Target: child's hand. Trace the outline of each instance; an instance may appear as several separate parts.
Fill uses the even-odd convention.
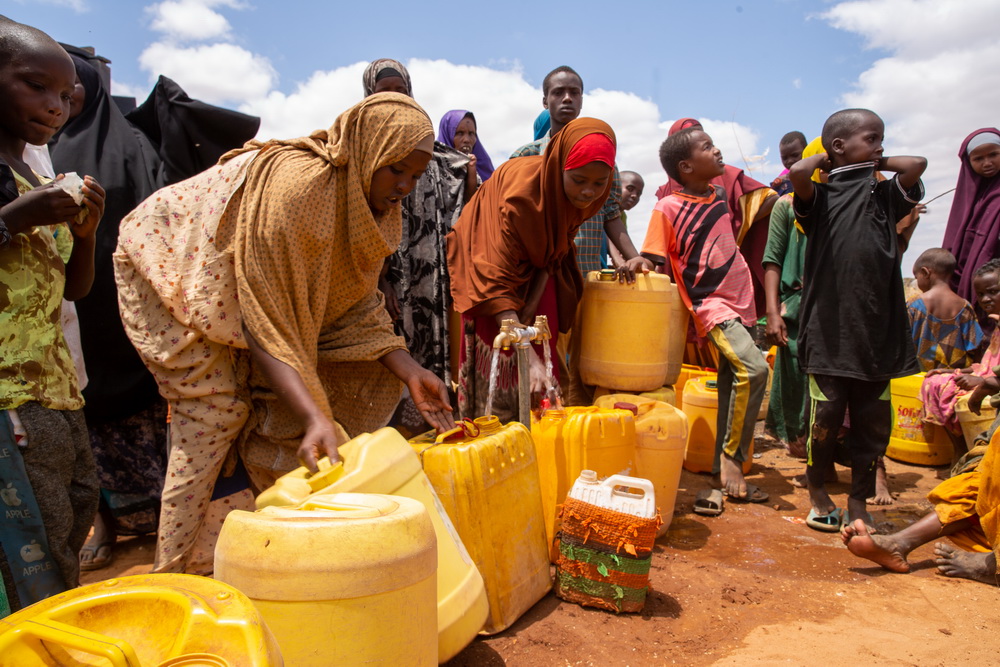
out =
[[[15,223],[20,230],[26,231],[35,226],[49,226],[62,223],[70,223],[80,212],[80,206],[75,203],[72,196],[51,183],[35,188],[19,197],[3,207],[3,216],[8,225]]]
[[[620,283],[635,283],[637,273],[647,274],[655,269],[655,265],[649,260],[641,256],[637,256],[628,260],[616,269],[617,273],[617,278]]]
[[[784,347],[788,344],[787,326],[782,317],[777,316],[775,317],[768,317],[765,332],[766,339],[769,345]]]
[[[74,237],[82,239],[94,237],[104,211],[105,205],[105,191],[96,180],[89,176],[85,176],[82,190],[84,197],[84,208],[86,215],[81,222],[72,221],[70,227]]]
[[[956,386],[963,390],[968,391],[972,390],[983,384],[984,380],[983,378],[969,374],[957,374],[955,380]]]
[[[968,403],[969,410],[978,416],[981,411],[981,406],[982,402],[986,397],[1000,392],[1000,383],[997,378],[992,376],[983,379],[982,383],[974,389],[969,396]]]
[[[943,374],[953,374],[961,371],[956,371],[955,369],[943,368],[935,368],[926,372],[926,377]]]

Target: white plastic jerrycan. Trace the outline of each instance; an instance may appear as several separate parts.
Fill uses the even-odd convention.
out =
[[[653,518],[657,515],[654,486],[649,480],[617,474],[600,481],[596,472],[591,470],[583,470],[569,493],[569,497],[591,505],[642,518]]]

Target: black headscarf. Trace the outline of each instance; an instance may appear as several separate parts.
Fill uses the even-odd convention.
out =
[[[160,187],[186,179],[214,165],[222,154],[241,146],[255,136],[260,124],[259,118],[191,99],[175,81],[161,75],[149,97],[139,106],[126,114],[125,118],[144,133],[157,151],[162,162],[157,178]]]
[[[145,137],[135,131],[119,110],[97,71],[83,57],[70,53],[86,95],[82,111],[67,123],[48,146],[56,173],[73,171],[94,177],[107,192],[105,211],[96,236],[94,284],[88,296],[76,302],[80,322],[81,340],[89,381],[84,391],[88,419],[97,421],[128,416],[148,406],[157,396],[156,383],[141,361],[125,332],[120,319],[112,260],[118,239],[118,227],[122,218],[157,189],[155,178],[160,162],[153,147]]]

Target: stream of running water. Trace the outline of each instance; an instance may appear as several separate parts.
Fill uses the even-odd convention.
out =
[[[489,382],[487,399],[485,416],[492,416],[492,406],[497,382],[498,368],[500,349],[496,347],[493,351],[489,375]]]

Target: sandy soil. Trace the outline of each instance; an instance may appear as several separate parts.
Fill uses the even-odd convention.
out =
[[[550,593],[505,633],[477,640],[448,664],[453,667],[505,665],[755,665],[788,664],[975,665],[994,664],[1000,645],[995,629],[1000,626],[1000,589],[937,575],[931,545],[920,548],[910,556],[916,571],[907,575],[891,574],[854,557],[843,547],[838,535],[816,532],[803,525],[808,506],[806,491],[792,487],[788,480],[805,467],[767,439],[757,438],[758,457],[749,478],[771,495],[769,503],[758,505],[728,503],[721,517],[704,517],[691,513],[695,493],[708,485],[707,477],[684,472],[673,522],[654,553],[650,592],[643,614],[617,615],[565,603]],[[891,489],[897,501],[889,507],[872,509],[879,526],[892,531],[913,521],[929,509],[924,494],[936,484],[935,470],[888,461]],[[154,543],[152,536],[124,540],[111,567],[85,574],[85,583],[148,571]],[[830,486],[838,506],[845,507],[850,471],[840,470],[841,483]]]

